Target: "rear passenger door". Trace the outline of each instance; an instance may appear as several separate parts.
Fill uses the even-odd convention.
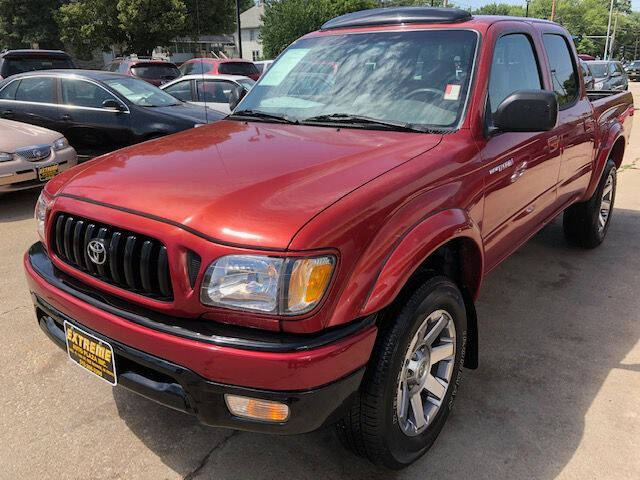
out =
[[[482,233],[485,240],[485,256],[488,269],[492,267],[536,231],[540,222],[550,214],[556,198],[555,190],[560,162],[560,151],[556,132],[497,132],[489,135],[481,151],[485,167],[486,182],[485,203]],[[495,43],[488,88],[488,98],[486,116],[487,126],[491,127],[491,117],[503,100],[518,90],[545,90],[545,80],[533,31],[520,32],[509,31],[498,38]]]
[[[58,110],[55,89],[56,81],[54,77],[38,76],[23,77],[12,82],[7,89],[7,97],[0,101],[0,113],[2,117],[51,129],[56,130],[56,122]]]
[[[543,43],[548,59],[553,88],[558,100],[559,111],[556,135],[562,151],[562,158],[558,184],[558,202],[560,207],[580,195],[586,190],[590,180],[594,150],[594,140],[595,122],[593,118],[591,104],[582,88],[578,71],[577,62],[570,40],[562,32],[543,32]]]

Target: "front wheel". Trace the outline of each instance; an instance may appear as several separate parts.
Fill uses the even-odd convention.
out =
[[[390,469],[401,469],[415,461],[429,449],[442,429],[452,407],[460,379],[465,352],[467,323],[464,300],[457,286],[445,277],[437,276],[427,281],[414,292],[394,317],[383,319],[390,323],[382,326],[357,399],[350,411],[335,427],[343,444],[356,453]]]
[[[602,243],[607,233],[611,220],[615,198],[617,182],[617,171],[614,163],[610,158],[606,164],[599,184],[591,198],[585,202],[573,205],[565,210],[563,217],[563,226],[565,237],[570,244],[585,248],[594,248]]]

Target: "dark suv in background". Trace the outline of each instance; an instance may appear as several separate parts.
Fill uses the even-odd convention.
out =
[[[640,77],[640,60],[634,60],[625,69],[629,80],[632,81],[638,80]]]
[[[75,67],[70,55],[63,51],[57,50],[5,50],[0,53],[0,80],[15,74],[38,70],[61,69],[70,69]]]
[[[163,60],[143,59],[133,57],[125,59],[119,58],[114,60],[105,66],[104,70],[112,72],[116,72],[136,77],[146,81],[156,86],[159,86],[172,80],[180,76],[180,72],[177,66],[173,63]]]

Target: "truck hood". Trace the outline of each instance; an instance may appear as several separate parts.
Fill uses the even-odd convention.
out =
[[[194,129],[117,151],[96,159],[68,181],[60,193],[77,196],[178,222],[224,243],[285,250],[296,232],[315,215],[350,192],[387,171],[436,146],[442,140],[442,135],[405,132],[396,132],[229,121],[222,122]]]

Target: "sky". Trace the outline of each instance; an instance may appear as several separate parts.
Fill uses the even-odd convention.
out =
[[[520,5],[525,6],[526,4],[525,0],[460,0],[453,0],[456,4],[461,6],[466,7],[470,5],[473,9],[478,8],[486,4],[493,3],[506,3],[514,5]],[[640,0],[632,0],[632,8],[635,12],[640,10]]]

